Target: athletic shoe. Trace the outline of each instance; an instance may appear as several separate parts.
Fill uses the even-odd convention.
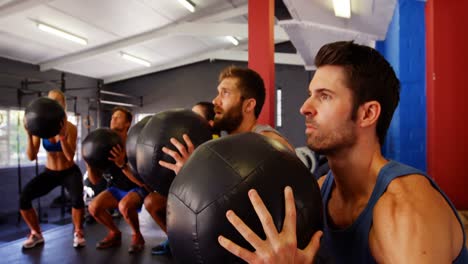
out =
[[[118,234],[113,233],[109,233],[103,240],[97,243],[96,248],[99,249],[103,249],[120,246],[121,244],[121,233],[116,233]]]
[[[130,254],[137,253],[143,250],[145,242],[142,236],[140,235],[134,235],[136,234],[132,235],[132,242],[129,248],[128,247],[128,251]]]
[[[165,241],[158,245],[152,248],[151,253],[154,255],[161,255],[170,256],[171,254],[170,246],[169,245],[169,241],[166,239]]]
[[[42,235],[40,234],[34,233],[30,233],[26,241],[24,242],[23,247],[23,248],[27,249],[32,248],[39,244],[44,243],[44,239]]]
[[[78,248],[84,247],[86,244],[86,242],[83,234],[80,230],[80,232],[74,232],[73,247]]]

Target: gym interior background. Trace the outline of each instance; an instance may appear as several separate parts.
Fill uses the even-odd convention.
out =
[[[464,87],[468,80],[463,63],[468,60],[468,36],[455,28],[468,22],[463,10],[468,10],[468,1],[400,0],[396,5],[385,39],[376,43],[376,47],[390,61],[402,83],[401,101],[393,120],[384,149],[386,156],[429,172],[460,210],[468,210],[468,197],[465,190],[468,183],[468,178],[464,164],[468,163],[468,142],[465,131],[468,118],[468,108],[464,105],[467,91]],[[171,108],[188,108],[198,101],[211,101],[216,92],[217,76],[220,70],[232,64],[246,66],[247,62],[225,59],[206,59],[157,72],[106,83],[104,79],[92,77],[55,69],[41,71],[38,63],[24,62],[6,48],[10,33],[1,29],[0,34],[0,109],[1,116],[0,133],[0,225],[18,213],[18,153],[20,153],[21,181],[23,185],[36,175],[35,163],[26,161],[23,154],[24,140],[20,138],[20,152],[17,151],[18,120],[15,115],[17,110],[22,110],[38,93],[18,95],[18,90],[28,82],[28,89],[44,92],[52,88],[59,88],[65,79],[64,87],[68,98],[68,112],[77,114],[81,140],[91,130],[109,123],[111,105],[97,106],[96,100],[98,87],[103,90],[130,95],[137,99],[128,98],[125,102],[140,105],[134,108],[134,113],[152,113]],[[307,94],[307,87],[314,70],[305,70],[304,66],[277,64],[275,70],[275,87],[282,90],[282,125],[278,128],[297,148],[305,143],[303,118],[298,111]],[[21,1],[0,1],[0,23],[11,14],[11,5],[21,8]],[[275,52],[296,54],[294,43],[285,42],[275,45]],[[41,199],[41,205],[45,211],[60,193],[59,188]],[[277,7],[277,20],[290,18],[289,14],[284,14],[285,6]],[[241,7],[247,1],[219,1]],[[52,4],[68,1],[36,1],[41,2],[52,2],[46,8],[57,8]],[[78,162],[84,173],[84,167],[80,155],[76,155]],[[120,100],[108,94],[109,100]]]

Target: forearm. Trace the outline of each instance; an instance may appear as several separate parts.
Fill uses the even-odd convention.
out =
[[[144,183],[135,177],[131,171],[128,165],[124,165],[122,171],[128,179],[129,179],[134,183],[140,187],[144,187]]]
[[[88,177],[91,183],[94,184],[94,185],[99,183],[102,178],[102,173],[100,172],[96,169],[92,168],[87,164],[86,165],[87,170],[88,174]]]
[[[28,133],[27,136],[27,144],[26,153],[28,157],[29,160],[34,160],[37,158],[37,154],[39,150],[40,143],[40,139],[37,138],[37,140],[35,137]]]

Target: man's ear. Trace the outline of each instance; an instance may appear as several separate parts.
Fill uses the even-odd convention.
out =
[[[370,101],[365,103],[358,108],[358,124],[362,127],[367,127],[376,124],[380,116],[381,110],[381,106],[379,102],[375,101]]]
[[[256,100],[254,98],[251,98],[244,100],[244,111],[248,113],[251,112],[253,112],[255,108],[256,104]]]
[[[214,127],[214,121],[212,120],[208,120],[209,125],[212,127]]]

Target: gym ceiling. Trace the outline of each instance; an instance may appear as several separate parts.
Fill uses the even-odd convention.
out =
[[[193,12],[179,2],[184,0],[4,0],[0,0],[0,56],[11,59],[38,65],[41,71],[54,69],[100,79],[108,83],[135,77],[205,60],[223,60],[246,61],[248,42],[248,2],[244,0],[191,0]],[[291,41],[297,50],[297,54],[275,54],[276,63],[304,66],[308,70],[313,69],[313,57],[319,47],[325,43],[338,40],[354,40],[359,43],[374,46],[376,40],[384,40],[397,0],[344,0],[351,5],[350,19],[336,16],[333,2],[339,0],[276,0],[275,5],[276,20],[275,33],[275,44]],[[75,41],[70,41],[46,31],[60,30],[71,34]],[[232,36],[238,41],[237,46],[233,42]]]

